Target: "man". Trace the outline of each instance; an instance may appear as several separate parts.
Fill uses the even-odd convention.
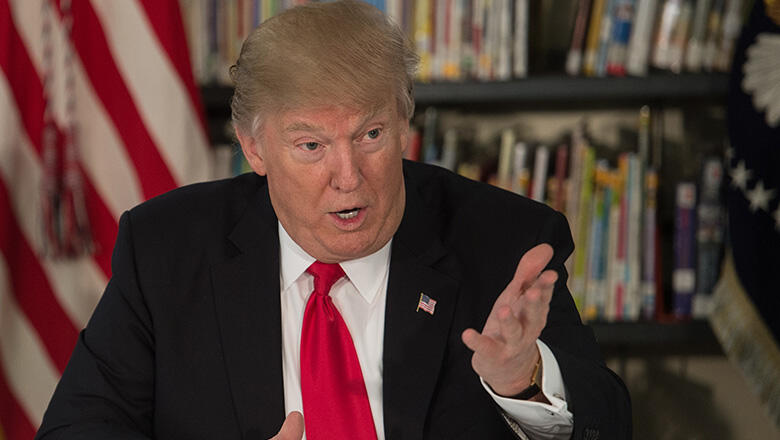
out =
[[[604,365],[592,334],[580,321],[566,287],[563,263],[574,247],[564,217],[545,206],[434,167],[402,162],[413,105],[411,90],[416,58],[401,32],[372,7],[360,2],[334,2],[297,7],[266,22],[248,38],[231,72],[236,86],[232,108],[237,137],[255,174],[182,188],[136,207],[122,216],[113,262],[113,276],[68,365],[44,419],[38,438],[301,438],[304,429],[309,438],[536,438],[630,438],[630,406],[624,385]]]

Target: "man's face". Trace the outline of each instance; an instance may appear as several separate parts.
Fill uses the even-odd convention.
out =
[[[262,132],[256,139],[238,134],[244,153],[254,171],[261,175],[267,175],[271,201],[280,222],[295,242],[316,259],[325,262],[339,262],[365,256],[377,251],[388,242],[398,228],[404,211],[405,197],[402,169],[402,154],[407,144],[408,122],[399,116],[393,104],[373,112],[360,111],[342,106],[331,106],[292,110],[264,118]]]

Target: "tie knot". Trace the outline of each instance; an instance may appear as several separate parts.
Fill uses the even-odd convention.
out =
[[[315,261],[307,270],[314,278],[314,294],[328,295],[331,288],[335,282],[345,275],[344,271],[339,264],[335,264],[323,263],[319,261]]]

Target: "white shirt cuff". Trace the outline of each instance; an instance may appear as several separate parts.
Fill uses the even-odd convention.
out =
[[[537,339],[536,343],[541,355],[542,381],[541,391],[551,404],[531,401],[520,400],[499,396],[480,378],[483,386],[504,412],[520,426],[525,434],[532,439],[566,439],[570,437],[573,429],[573,414],[568,410],[565,390],[559,366],[551,350],[541,341]]]

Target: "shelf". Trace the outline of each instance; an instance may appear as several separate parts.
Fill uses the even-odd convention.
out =
[[[579,106],[609,106],[651,103],[670,103],[683,104],[691,101],[721,103],[725,101],[728,89],[728,74],[679,74],[662,73],[643,77],[616,77],[598,78],[572,77],[563,75],[543,76],[504,82],[462,82],[416,84],[415,99],[418,106],[459,106],[480,104],[497,105],[539,105],[558,106],[572,104]]]
[[[693,320],[688,321],[669,323],[647,322],[592,322],[588,324],[593,330],[604,355],[608,357],[615,356],[627,357],[632,356],[646,357],[651,356],[673,356],[677,355],[692,356],[698,355],[709,356],[718,356],[723,355],[723,351],[712,330],[708,321],[704,320]]]
[[[684,104],[690,102],[701,102],[724,103],[728,89],[728,74],[682,74],[658,73],[643,77],[616,77],[598,78],[572,77],[564,75],[550,75],[503,82],[451,82],[419,83],[415,85],[415,100],[418,107],[437,106],[509,106],[513,107],[538,106],[559,107],[573,105],[581,107],[598,106],[610,107],[649,103],[665,103]],[[229,115],[229,104],[233,89],[228,86],[203,86],[201,90],[207,112],[210,116]]]

